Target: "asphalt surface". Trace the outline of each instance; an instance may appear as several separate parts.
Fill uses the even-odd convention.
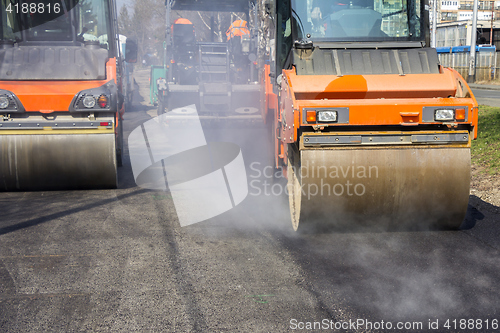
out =
[[[485,205],[481,212],[470,205],[461,231],[388,232],[379,230],[300,234],[292,232],[286,199],[277,195],[265,195],[263,182],[268,180],[255,170],[266,162],[265,131],[259,128],[206,129],[209,140],[233,141],[242,147],[249,178],[258,180],[245,201],[236,208],[213,219],[186,227],[180,227],[170,193],[143,189],[135,185],[128,154],[119,173],[119,189],[113,190],[0,193],[0,332],[106,332],[271,332],[310,331],[316,321],[322,323],[315,331],[358,332],[494,332],[500,316],[500,252],[500,228],[494,206]],[[125,135],[155,115],[152,108],[137,102],[125,116]],[[411,329],[396,329],[399,324]],[[471,202],[481,200],[471,195]],[[263,190],[258,196],[256,188]]]
[[[471,88],[474,95],[479,105],[485,105],[497,107],[500,107],[500,86],[496,85],[488,85],[470,84]]]

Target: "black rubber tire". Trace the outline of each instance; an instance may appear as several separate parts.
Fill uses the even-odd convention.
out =
[[[123,121],[119,116],[118,118],[118,132],[116,140],[116,152],[117,166],[120,167],[123,165],[123,152],[124,148],[123,139]]]

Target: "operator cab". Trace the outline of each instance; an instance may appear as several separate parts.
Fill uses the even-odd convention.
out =
[[[400,41],[424,41],[424,11],[423,1],[415,0],[396,0],[392,2],[377,0],[291,0],[291,10],[293,19],[292,32],[294,37],[308,38],[318,42],[377,42]]]
[[[298,74],[358,74],[433,73],[437,71],[437,54],[429,48],[428,15],[425,9],[425,0],[397,0],[390,2],[378,0],[284,0],[277,5],[276,36],[276,69],[291,69],[294,65]],[[407,49],[409,61],[403,64],[396,54],[386,52]],[[419,57],[426,57],[431,65],[422,67],[418,63]],[[365,60],[374,66],[364,66]],[[424,51],[425,56],[420,55]],[[401,63],[403,67],[400,71]]]

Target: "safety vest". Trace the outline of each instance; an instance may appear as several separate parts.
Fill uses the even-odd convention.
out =
[[[228,41],[232,38],[236,36],[250,35],[250,32],[247,27],[247,21],[243,20],[236,20],[231,24],[229,28],[226,32],[227,39]]]

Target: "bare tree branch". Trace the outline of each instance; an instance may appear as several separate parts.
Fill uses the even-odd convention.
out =
[[[201,12],[198,11],[197,13],[199,17],[203,23],[206,27],[207,29],[211,29],[210,25],[208,25],[205,21],[205,20],[202,15]]]

